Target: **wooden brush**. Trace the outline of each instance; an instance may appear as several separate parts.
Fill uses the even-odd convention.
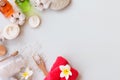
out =
[[[33,59],[39,68],[41,71],[42,69],[42,71],[46,77],[48,75],[48,71],[47,71],[45,63],[43,59],[40,55],[38,55],[39,59],[37,62],[35,58],[33,55]]]

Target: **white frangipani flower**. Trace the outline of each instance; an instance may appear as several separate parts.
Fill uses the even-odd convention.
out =
[[[31,68],[26,68],[24,72],[21,74],[21,78],[26,80],[30,78],[28,77],[31,77],[33,75],[33,71],[31,70],[29,69]]]
[[[71,76],[72,76],[72,72],[69,70],[71,69],[69,65],[68,64],[64,66],[64,65],[59,66],[59,67],[61,71],[60,76],[61,78],[65,77],[66,80],[68,80],[70,75]]]

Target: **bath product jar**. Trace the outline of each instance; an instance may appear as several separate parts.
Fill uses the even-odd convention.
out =
[[[15,2],[19,8],[20,8],[23,13],[27,13],[31,11],[31,5],[29,0],[15,0]]]
[[[0,12],[6,17],[10,17],[14,12],[12,5],[6,0],[0,0]]]
[[[21,55],[16,55],[18,56],[10,57],[10,58],[5,60],[1,62],[0,63],[0,77],[5,78],[12,77],[13,76],[21,70],[21,68],[25,67],[25,61]]]

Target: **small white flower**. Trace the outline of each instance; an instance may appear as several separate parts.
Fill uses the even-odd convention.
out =
[[[29,69],[31,68],[26,68],[24,72],[21,74],[21,78],[26,80],[30,78],[28,77],[31,77],[33,75],[33,71],[31,70]]]
[[[59,67],[61,71],[60,76],[61,78],[65,77],[66,80],[68,80],[70,75],[71,76],[72,76],[72,72],[69,70],[71,69],[69,65],[68,64],[64,66],[64,65],[59,66]]]
[[[25,15],[23,13],[19,12],[15,12],[12,16],[11,14],[10,21],[13,23],[19,25],[23,25],[25,22]]]
[[[32,1],[35,7],[36,7],[41,11],[45,9],[48,9],[51,3],[51,0],[34,0]]]

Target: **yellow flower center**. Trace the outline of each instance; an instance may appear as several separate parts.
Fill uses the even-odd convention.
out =
[[[64,75],[68,75],[70,71],[68,70],[70,69],[64,69],[63,71]]]
[[[24,72],[22,75],[24,77],[26,77],[30,74],[28,72]]]

